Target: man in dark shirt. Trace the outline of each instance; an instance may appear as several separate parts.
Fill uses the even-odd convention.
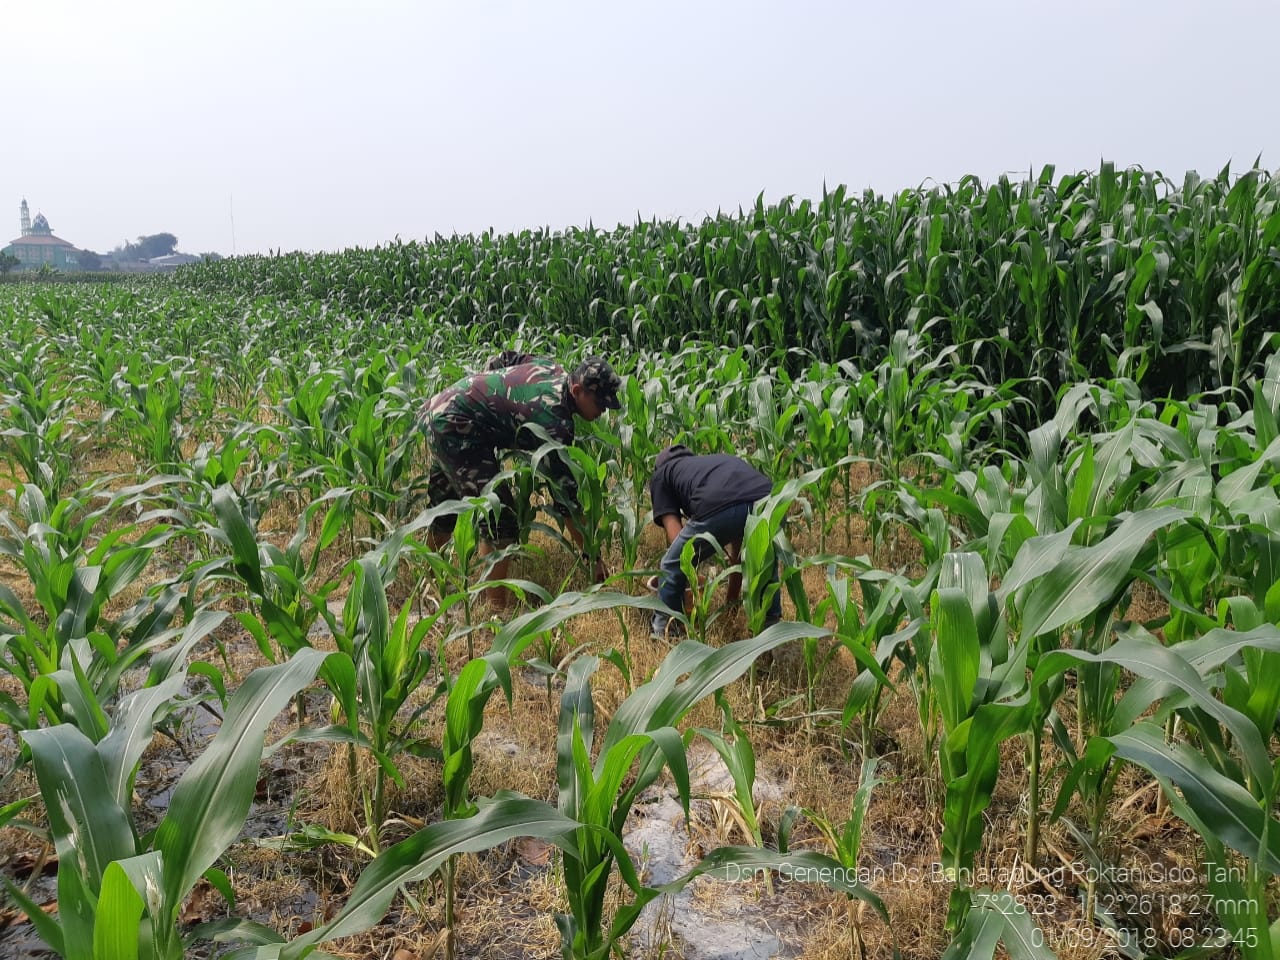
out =
[[[570,373],[551,360],[507,350],[494,359],[485,371],[469,375],[426,401],[416,417],[425,434],[432,459],[426,494],[430,503],[477,496],[500,471],[502,455],[511,450],[535,450],[545,442],[541,433],[523,428],[534,425],[553,440],[567,446],[575,442],[575,415],[592,422],[607,409],[618,409],[620,379],[603,357],[589,357]],[[553,455],[543,461],[552,488],[553,508],[564,519],[571,538],[581,547],[584,538],[577,522],[577,486],[566,459]],[[511,486],[505,482],[496,489],[501,502],[496,522],[481,525],[482,556],[515,542],[519,532]],[[457,518],[451,515],[434,521],[430,530],[433,547],[442,544],[451,534]],[[499,607],[506,601],[505,591],[487,590],[487,599]],[[490,579],[504,579],[507,562],[500,561],[491,572]],[[599,561],[595,573],[598,581],[607,575]]]
[[[687,447],[677,444],[660,451],[649,483],[654,523],[665,530],[670,545],[661,562],[657,594],[672,611],[683,612],[683,599],[687,581],[679,563],[685,543],[701,534],[710,534],[725,550],[732,564],[737,561],[751,505],[772,493],[772,482],[740,458],[724,454],[694,455]],[[658,611],[653,617],[652,632],[656,638],[667,635],[671,615]],[[713,547],[703,538],[694,542],[694,563],[702,563],[713,555]],[[766,620],[768,626],[782,618],[780,591],[775,591]],[[740,597],[741,575],[737,572],[729,577],[728,598],[732,603]]]

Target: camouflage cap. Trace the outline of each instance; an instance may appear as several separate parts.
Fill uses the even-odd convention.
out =
[[[599,406],[604,409],[620,409],[621,405],[618,395],[618,391],[621,385],[621,380],[606,360],[599,356],[589,356],[572,372],[571,383],[579,383],[592,392]]]

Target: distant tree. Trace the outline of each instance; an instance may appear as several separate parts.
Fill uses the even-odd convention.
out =
[[[209,251],[211,252],[205,252],[200,255],[203,261],[212,262],[220,261],[223,257],[220,253]]]
[[[167,255],[174,253],[178,241],[176,236],[170,233],[160,233],[153,235],[139,236],[137,245],[139,251],[138,258],[146,260]]]
[[[89,250],[80,250],[77,255],[78,262],[81,269],[87,271],[97,271],[102,269],[102,256],[93,251]]]
[[[126,242],[121,246],[114,249],[111,254],[112,258],[121,261],[149,260],[156,257],[166,256],[174,252],[178,241],[176,236],[170,233],[159,233],[154,235],[145,235],[139,236],[136,243]]]
[[[0,276],[6,275],[14,268],[20,265],[20,260],[14,255],[7,253],[0,253]]]
[[[113,260],[117,262],[124,262],[135,261],[138,259],[137,246],[125,240],[122,244],[115,247],[111,250],[108,256]]]

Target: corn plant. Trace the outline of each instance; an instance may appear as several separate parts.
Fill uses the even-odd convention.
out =
[[[596,571],[610,542],[614,539],[614,529],[618,525],[617,508],[609,492],[609,475],[618,468],[613,461],[597,459],[590,451],[579,445],[561,449],[567,458],[577,484],[579,511],[566,521],[575,525],[582,538],[582,557],[589,575]]]
[[[114,693],[124,669],[149,649],[149,632],[164,628],[173,607],[151,609],[153,601],[146,597],[114,623],[103,618],[103,607],[140,577],[155,549],[172,534],[162,522],[140,533],[148,521],[167,518],[165,512],[142,513],[137,523],[119,525],[92,544],[94,529],[126,504],[140,502],[126,490],[111,496],[106,506],[90,511],[75,496],[50,504],[36,486],[25,485],[17,492],[16,513],[0,511],[0,553],[20,565],[29,579],[39,610],[28,610],[8,586],[0,585],[0,666],[22,684],[27,700],[25,712],[11,697],[3,699],[5,721],[21,729],[38,726],[41,715],[56,723],[74,717],[90,732],[102,723],[89,706]],[[68,712],[69,701],[59,698],[89,695],[81,710]],[[119,648],[125,630],[134,631],[132,650]],[[60,683],[51,677],[63,670]]]
[[[885,782],[876,776],[878,761],[876,757],[868,755],[863,758],[848,816],[843,823],[835,822],[815,811],[805,808],[803,812],[805,817],[812,822],[827,843],[833,857],[845,870],[856,875],[862,846],[863,831],[873,789]],[[862,935],[859,916],[853,905],[853,896],[847,898],[851,955],[865,957],[866,948]],[[791,821],[799,811],[792,807],[788,812]],[[780,838],[779,847],[785,852],[785,840]]]
[[[1203,759],[1186,744],[1176,745],[1173,752],[1182,769],[1171,771],[1164,751],[1152,755],[1151,727],[1133,729],[1149,751],[1139,759],[1129,747],[1116,750],[1144,766],[1158,778],[1175,811],[1205,840],[1205,877],[1222,922],[1218,942],[1225,948],[1228,937],[1244,958],[1273,957],[1280,951],[1280,918],[1271,916],[1266,892],[1280,865],[1270,834],[1276,821],[1259,823],[1259,812],[1275,810],[1277,786],[1274,764],[1269,771],[1250,767],[1243,772],[1227,759],[1220,746],[1234,742],[1236,724],[1211,718],[1201,711],[1187,711],[1181,715],[1195,720],[1194,728],[1204,735]],[[1280,636],[1272,625],[1258,626],[1241,637],[1214,630],[1178,651],[1203,677],[1212,676],[1212,664],[1220,661],[1225,705],[1244,715],[1269,747],[1275,733],[1272,718],[1280,700],[1280,687],[1275,680],[1280,658],[1275,642]],[[1250,831],[1243,836],[1222,824],[1222,807],[1232,808],[1248,820]],[[1241,870],[1226,853],[1229,846],[1246,855],[1246,866]],[[1169,788],[1175,785],[1182,797]],[[1231,713],[1225,720],[1236,721]]]
[[[1085,780],[1106,777],[1117,759],[1142,765],[1160,781],[1175,808],[1206,840],[1209,862],[1221,869],[1215,893],[1241,893],[1239,914],[1222,917],[1230,932],[1240,937],[1244,956],[1272,956],[1275,936],[1262,893],[1268,879],[1280,871],[1280,827],[1273,815],[1278,783],[1266,747],[1274,733],[1274,704],[1280,703],[1275,668],[1280,649],[1280,634],[1270,624],[1245,633],[1216,631],[1168,649],[1144,631],[1133,629],[1100,654],[1063,649],[1040,659],[1036,675],[1048,675],[1073,663],[1110,662],[1139,678],[1117,702],[1115,715],[1106,729],[1090,740],[1081,758],[1064,783],[1054,814],[1060,816],[1071,793]],[[1199,750],[1189,743],[1169,742],[1159,720],[1173,709],[1202,738]],[[1246,872],[1229,868],[1223,851],[1229,846],[1249,860]],[[1153,720],[1138,719],[1155,704]],[[1092,883],[1086,897],[1091,910],[1094,894]],[[1222,699],[1213,694],[1220,685]]]
[[[752,457],[766,476],[786,475],[797,451],[793,439],[793,425],[801,411],[801,404],[793,401],[776,385],[774,376],[762,373],[751,381],[748,394],[751,406],[752,428],[756,441],[756,449]]]
[[[201,508],[212,508],[212,494],[219,486],[228,485],[234,490],[248,517],[255,520],[264,512],[274,496],[286,485],[278,460],[271,453],[282,443],[281,432],[275,427],[240,420],[217,441],[202,441],[190,457],[179,466],[180,473],[187,476],[200,485]],[[208,501],[204,500],[204,491],[208,492]]]
[[[73,416],[75,395],[66,384],[51,374],[41,379],[35,372],[42,364],[43,350],[32,350],[48,344],[33,344],[21,356],[21,367],[8,374],[8,381],[0,389],[2,417],[0,424],[6,424],[0,434],[6,456],[21,469],[27,482],[36,486],[50,499],[57,500],[70,481],[75,464],[73,455],[77,424]]]
[[[854,440],[854,424],[860,422],[855,414],[859,397],[849,384],[831,379],[831,374],[819,364],[807,371],[812,378],[796,384],[799,395],[799,419],[803,429],[797,458],[803,460],[809,469],[827,469],[817,480],[816,500],[822,513],[819,523],[819,552],[826,553],[826,538],[832,519],[828,516],[833,496],[834,482],[840,475],[837,468],[847,465]],[[847,509],[840,511],[850,517]]]
[[[662,449],[659,417],[662,407],[670,402],[666,381],[656,376],[643,379],[638,374],[626,377],[624,381],[625,401],[617,419],[616,430],[610,434],[616,437],[615,458],[619,464],[622,476],[630,481],[626,503],[632,507],[634,520],[627,529],[631,531],[638,529],[644,518],[645,487],[657,454]],[[629,537],[623,537],[623,552],[629,559],[623,564],[626,569],[634,568],[634,555],[628,552]],[[605,434],[604,430],[593,423],[591,427],[594,435]],[[615,491],[622,489],[620,484],[615,486]],[[615,442],[606,437],[605,442]]]
[[[669,768],[687,814],[690,792],[684,737],[674,727],[695,704],[744,674],[759,655],[791,640],[823,631],[805,624],[778,624],[760,636],[714,650],[696,642],[687,640],[670,652],[649,682],[639,687],[617,708],[597,752],[594,748],[594,711],[588,679],[598,667],[597,657],[581,657],[571,665],[562,701],[557,750],[558,808],[581,825],[574,833],[576,855],[564,858],[565,884],[570,910],[557,918],[565,960],[601,960],[611,954],[649,901],[661,893],[676,891],[694,875],[726,860],[707,860],[697,871],[659,889],[640,887],[629,857],[621,843],[622,830],[637,796]],[[604,907],[609,878],[615,865],[635,896],[632,902],[621,905],[607,923]],[[858,890],[865,899],[870,891]]]
[[[299,516],[298,527],[284,550],[257,534],[256,525],[250,521],[233,487],[223,484],[212,492],[212,521],[203,525],[209,540],[229,551],[197,565],[188,578],[191,592],[206,580],[237,583],[257,608],[257,615],[247,612],[236,615],[268,661],[286,659],[310,644],[308,633],[320,616],[327,596],[336,586],[336,581],[313,583],[324,551],[331,545],[340,533],[347,511],[347,490],[337,489],[313,503]],[[324,510],[319,535],[306,556],[306,547],[313,517]]]
[[[1053,702],[1063,689],[1053,673],[1040,673],[1039,661],[1054,657],[1059,633],[1070,624],[1078,624],[1077,643],[1082,650],[1096,654],[1104,651],[1110,639],[1113,612],[1134,578],[1132,568],[1144,569],[1152,563],[1157,546],[1147,542],[1158,531],[1184,520],[1185,512],[1171,508],[1159,508],[1130,515],[1093,546],[1071,546],[1075,525],[1053,536],[1029,539],[1018,555],[997,594],[1003,599],[1018,596],[1022,642],[1037,672],[1033,675],[1029,757],[1032,810],[1029,820],[1026,856],[1034,863],[1039,827],[1040,739]],[[1077,689],[1078,740],[1111,727],[1120,675],[1115,663],[1104,658],[1091,660],[1082,667]],[[1089,797],[1093,835],[1098,836],[1107,807],[1107,780],[1095,779],[1085,782],[1094,790]]]
[[[908,642],[924,621],[922,606],[903,579],[870,569],[856,576],[863,597],[864,613],[852,597],[850,577],[839,575],[835,564],[829,564],[826,577],[827,595],[815,608],[815,620],[832,623],[837,642],[820,662],[815,654],[812,664],[806,663],[811,714],[815,707],[813,692],[825,668],[840,649],[846,650],[861,667],[850,688],[841,712],[841,726],[847,728],[856,717],[860,720],[860,736],[864,757],[872,754],[871,746],[885,688],[892,688],[886,669],[901,644]]]
[[[534,474],[545,472],[544,460],[559,458],[577,486],[577,507],[572,515],[563,515],[563,524],[568,526],[571,536],[581,541],[581,559],[587,566],[589,575],[601,572],[605,552],[619,523],[617,506],[610,494],[610,475],[617,472],[617,462],[611,459],[602,459],[608,453],[603,444],[577,444],[566,447],[554,441],[539,426],[529,424],[524,426],[542,443],[530,456],[530,466]],[[555,536],[562,537],[559,531],[544,527]]]
[[[384,577],[394,571],[394,562],[385,573],[376,555],[367,555],[351,564],[352,583],[338,628],[333,631],[336,647],[349,658],[355,669],[351,671],[341,659],[323,669],[322,677],[331,688],[346,725],[325,731],[326,739],[348,742],[351,775],[357,783],[354,746],[367,747],[376,761],[371,788],[361,789],[369,847],[375,854],[381,850],[380,837],[388,813],[387,780],[389,776],[401,789],[405,785],[396,760],[400,755],[437,756],[440,750],[414,734],[418,719],[444,695],[448,684],[442,678],[403,720],[400,715],[410,698],[427,685],[441,666],[434,651],[423,640],[458,598],[447,598],[431,615],[409,625],[413,601],[406,602],[393,620],[390,613]]]
[[[967,912],[965,924],[954,936],[943,955],[943,960],[992,960],[1001,944],[1011,960],[1055,960],[1055,955],[1046,945],[1046,938],[1024,903],[1007,891],[984,890],[973,895],[972,908]]]
[[[819,468],[786,481],[770,496],[756,503],[746,521],[741,549],[743,596],[749,629],[756,634],[763,628],[775,595],[785,587],[796,609],[796,619],[802,621],[810,620],[809,602],[801,579],[802,563],[796,556],[785,531],[785,524],[789,513],[798,505],[808,510],[808,504],[800,496],[805,489],[821,480],[829,468]]]
[[[119,404],[107,408],[103,414],[104,422],[114,415],[124,423],[131,448],[138,462],[155,470],[167,471],[182,460],[182,443],[189,432],[183,418],[183,407],[191,392],[191,369],[175,360],[165,363],[159,363],[135,377],[128,369],[117,372],[112,384]]]
[[[364,495],[358,499],[371,524],[379,517],[384,525],[391,522],[385,517],[398,499],[412,462],[413,445],[404,441],[413,424],[413,400],[402,385],[406,379],[413,384],[416,375],[413,370],[387,371],[385,357],[375,356],[370,363],[354,372],[349,390],[351,397],[351,419],[335,452],[334,465],[336,476]]]
[[[470,795],[470,777],[473,767],[472,743],[482,730],[485,708],[494,691],[501,688],[510,704],[512,693],[511,668],[517,657],[540,637],[566,620],[581,613],[621,606],[653,607],[661,603],[653,598],[635,598],[615,593],[598,592],[585,594],[562,594],[539,609],[514,618],[498,631],[490,652],[482,658],[470,660],[449,684],[445,728],[441,746],[445,818],[450,819],[469,818],[477,812]],[[446,857],[441,864],[444,874],[446,897],[446,926],[450,929],[448,950],[452,950],[452,929],[454,898],[452,858]]]
[[[718,608],[713,607],[719,587],[738,575],[739,566],[731,562],[728,554],[711,534],[705,533],[686,542],[682,549],[679,561],[687,585],[683,595],[684,612],[666,610],[675,621],[681,622],[694,637],[705,642],[707,631],[718,615],[727,608],[723,605]],[[704,576],[698,572],[698,554],[708,555],[707,561],[716,559],[717,571],[714,576]]]
[[[177,923],[187,895],[202,876],[212,876],[218,889],[229,890],[224,878],[213,872],[215,862],[240,831],[251,804],[267,725],[291,698],[314,677],[326,655],[308,649],[288,663],[253,671],[233,696],[225,720],[214,740],[176,783],[168,812],[152,835],[141,837],[131,816],[132,789],[139,759],[150,741],[156,718],[186,679],[182,671],[123,700],[107,734],[97,745],[72,725],[62,724],[22,733],[32,755],[58,858],[59,913],[53,918],[6,880],[9,893],[28,915],[41,938],[64,960],[96,960],[120,956],[180,960],[186,949]]]
[[[285,422],[284,430],[289,444],[288,458],[301,479],[308,477],[311,472],[335,461],[343,444],[342,423],[349,421],[350,396],[341,389],[342,373],[335,369],[322,369],[315,364],[301,376],[291,367],[286,367],[287,382],[281,412]]]
[[[462,633],[466,638],[468,659],[474,658],[474,637],[476,602],[482,591],[499,586],[514,590],[521,596],[531,595],[545,600],[546,591],[529,581],[517,579],[489,580],[487,576],[500,562],[519,551],[519,545],[495,550],[482,545],[479,528],[482,512],[495,506],[496,498],[490,494],[482,497],[444,502],[431,508],[397,531],[380,549],[387,550],[389,544],[408,537],[412,554],[427,565],[435,581],[439,595],[438,602],[441,606],[458,603],[461,608],[463,626]],[[450,514],[456,517],[448,545],[421,544],[411,538],[411,534],[429,524],[431,519]]]
[[[937,754],[945,793],[941,864],[954,883],[948,906],[947,927],[954,935],[963,927],[971,902],[969,882],[984,830],[983,813],[990,802],[998,774],[1001,742],[1025,730],[1029,714],[1025,675],[1027,645],[1010,645],[1007,628],[979,556],[970,553],[945,556],[931,604],[931,628],[934,634],[929,663],[944,734]]]
[[[731,708],[721,693],[717,693],[716,698],[722,719],[722,729],[718,731],[705,728],[695,728],[696,734],[709,742],[724,763],[733,781],[733,796],[717,798],[732,801],[732,811],[746,839],[752,846],[763,847],[763,840],[753,793],[755,780],[755,753],[749,738],[732,714]]]
[[[221,941],[247,941],[256,945],[226,952],[223,960],[302,960],[309,956],[328,958],[332,956],[318,951],[318,943],[361,933],[379,923],[397,894],[407,885],[436,875],[448,861],[462,854],[481,852],[522,836],[546,840],[560,847],[568,857],[576,853],[571,836],[576,825],[546,803],[507,793],[480,802],[473,817],[436,821],[385,851],[362,870],[343,907],[329,920],[290,940],[259,923],[235,920],[211,922],[193,930],[193,936]]]

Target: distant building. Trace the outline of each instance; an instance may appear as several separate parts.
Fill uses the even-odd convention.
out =
[[[24,198],[20,205],[20,236],[8,244],[0,253],[7,253],[17,258],[22,269],[37,269],[46,264],[51,268],[62,270],[74,270],[79,268],[78,250],[73,244],[54,235],[48,222],[42,213],[38,213],[33,221],[30,216],[27,202]]]
[[[179,266],[201,262],[203,258],[197,255],[182,253],[174,253],[168,255],[152,258],[145,262],[153,268],[163,271],[174,270]]]

